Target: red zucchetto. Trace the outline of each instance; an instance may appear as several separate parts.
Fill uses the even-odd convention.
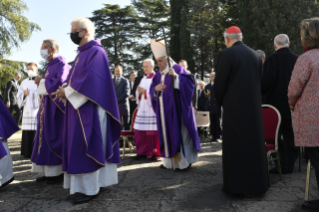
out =
[[[226,33],[232,34],[233,33],[242,33],[240,29],[241,28],[239,28],[236,26],[233,26],[229,27],[226,31]]]

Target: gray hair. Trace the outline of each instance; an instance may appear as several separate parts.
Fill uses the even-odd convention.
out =
[[[228,33],[224,32],[224,38],[228,37],[228,38],[232,40],[232,39],[241,40],[243,39],[243,37],[242,33]]]
[[[280,34],[276,36],[274,40],[274,44],[279,47],[288,47],[289,45],[289,37],[285,34]]]
[[[206,83],[203,81],[199,81],[198,85],[199,84],[203,84],[205,87]]]
[[[152,65],[150,66],[155,66],[155,63],[153,59],[147,59],[143,61],[143,63],[148,62]]]
[[[78,24],[79,28],[82,29],[87,29],[89,36],[90,39],[92,40],[94,36],[95,32],[95,28],[94,24],[90,19],[86,18],[77,18],[72,21],[71,25],[76,24],[74,23]]]
[[[59,51],[59,45],[57,41],[53,39],[47,39],[42,42],[49,44],[51,49],[54,48],[57,54]]]
[[[256,50],[256,52],[261,58],[265,57],[265,52],[261,50]]]

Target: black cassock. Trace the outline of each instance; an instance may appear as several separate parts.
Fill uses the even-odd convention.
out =
[[[223,151],[223,172],[224,190],[229,193],[234,194],[264,194],[269,188],[269,180],[265,144],[262,117],[260,86],[260,71],[262,67],[262,62],[257,53],[242,42],[238,41],[230,48],[221,51],[218,62],[215,81],[215,94],[217,103],[223,107],[223,141],[222,145]]]

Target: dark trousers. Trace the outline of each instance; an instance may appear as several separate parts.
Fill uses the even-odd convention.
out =
[[[17,124],[19,124],[21,117],[21,111],[18,106],[17,104],[15,105],[10,105],[9,111],[13,117]],[[13,113],[13,112],[15,111],[15,117]]]
[[[316,178],[317,182],[318,190],[319,188],[319,147],[306,147],[305,149],[307,153],[308,157],[310,160],[312,166],[314,167],[315,171]]]
[[[215,140],[220,138],[221,132],[220,122],[221,114],[219,113],[214,114],[210,113],[210,134],[212,135],[212,139]]]
[[[131,125],[133,116],[133,114],[137,106],[136,101],[133,101],[129,100],[130,108],[130,118],[131,116],[129,123],[129,125]]]
[[[278,151],[279,151],[282,170],[290,172],[292,172],[294,168],[294,164],[298,157],[298,148],[295,147],[294,142],[294,135],[292,125],[291,118],[283,118],[281,124],[279,133],[278,146]]]
[[[126,115],[127,116],[121,116],[122,122],[122,129],[126,130],[130,130],[130,123],[129,125],[130,120],[130,116]]]

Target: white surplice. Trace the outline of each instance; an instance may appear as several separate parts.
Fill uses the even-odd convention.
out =
[[[63,173],[62,170],[62,165],[47,166],[39,165],[32,163],[32,167],[31,172],[42,173],[47,177],[53,177],[61,175]],[[45,79],[41,79],[39,85],[39,87],[37,87],[37,94],[41,96],[49,95],[48,94],[45,85]]]
[[[102,168],[94,172],[78,175],[70,175],[66,173],[64,175],[64,183],[63,187],[66,189],[70,189],[70,195],[78,192],[87,195],[95,195],[99,193],[100,187],[106,187],[111,185],[118,184],[117,164],[114,164],[106,162],[105,167]],[[85,97],[80,94],[76,93],[71,87],[65,87],[65,93],[67,100],[71,103],[75,110],[79,108],[89,100]],[[104,109],[99,106],[98,109],[99,117],[101,128],[102,135],[103,139],[104,149],[106,149],[106,144],[107,140],[106,136],[107,122],[107,114]]]
[[[147,76],[144,76],[141,81],[139,85],[139,87],[145,89],[146,94],[139,95],[138,91],[136,91],[136,99],[138,111],[135,120],[134,125],[134,129],[142,131],[157,131],[156,116],[156,115],[152,107],[152,104],[150,94],[150,87],[152,83],[153,78],[147,78]]]
[[[37,129],[37,115],[39,108],[39,97],[37,93],[37,86],[34,82],[34,80],[30,80],[28,77],[27,79],[23,80],[18,90],[17,99],[19,107],[20,109],[23,105],[24,106],[22,119],[22,125],[21,129],[24,130],[29,130],[36,131]],[[24,98],[24,93],[25,89],[29,91],[29,95]]]
[[[168,169],[172,169],[174,170],[178,168],[179,169],[184,169],[188,167],[189,165],[198,161],[198,155],[197,150],[190,136],[182,118],[181,123],[181,131],[183,146],[180,147],[181,151],[180,153],[181,157],[181,161],[176,161],[172,159],[174,158],[168,158],[164,157],[163,160],[163,165]],[[175,80],[174,83],[174,88],[179,90],[180,86],[179,75],[177,75]],[[168,66],[165,70],[161,71],[162,73],[161,82],[164,83],[164,81],[166,74],[168,74],[169,69]],[[165,104],[163,100],[161,95],[159,98],[160,103],[160,107],[162,107],[162,111],[164,111]],[[164,120],[164,114],[162,113],[161,121]],[[182,149],[184,149],[185,156],[183,153]],[[168,130],[170,129],[165,129]],[[163,137],[165,136],[164,134]]]
[[[1,141],[7,153],[7,156],[3,157],[5,158],[0,159],[0,186],[5,183],[12,179],[13,175],[13,171],[12,169],[13,165],[12,158],[10,154],[10,149],[9,151],[8,143],[6,142]]]

